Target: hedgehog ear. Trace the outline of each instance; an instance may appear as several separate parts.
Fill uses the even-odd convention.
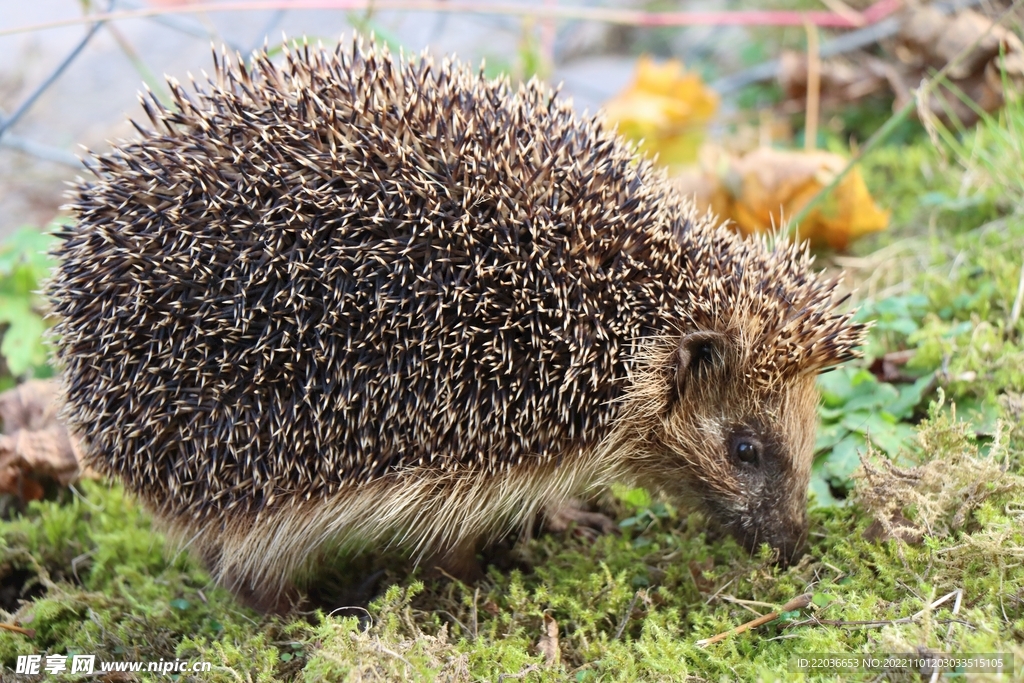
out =
[[[724,353],[725,336],[717,332],[705,331],[698,331],[683,335],[675,355],[676,364],[675,373],[675,390],[677,398],[681,398],[691,383],[704,381],[710,378],[712,370],[721,363]]]

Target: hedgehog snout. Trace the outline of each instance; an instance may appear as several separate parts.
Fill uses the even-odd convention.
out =
[[[808,532],[808,518],[804,511],[794,517],[767,501],[768,505],[757,506],[742,524],[733,527],[733,531],[750,553],[756,553],[762,545],[766,543],[775,550],[778,564],[783,567],[790,565],[802,555]]]
[[[806,508],[807,474],[802,467],[793,466],[803,459],[793,447],[787,437],[763,415],[747,415],[726,433],[723,444],[729,475],[723,478],[731,483],[710,496],[717,499],[720,512],[718,518],[749,551],[756,553],[761,545],[766,543],[775,550],[779,564],[787,565],[796,559],[803,547],[808,527]]]

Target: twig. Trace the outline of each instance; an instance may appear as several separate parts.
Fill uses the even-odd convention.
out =
[[[712,600],[718,597],[721,592],[723,591],[736,580],[735,577],[727,582],[721,587],[713,594],[707,599],[705,604],[710,604]]]
[[[1008,331],[1012,331],[1015,327],[1021,315],[1022,305],[1024,301],[1024,263],[1022,263],[1017,292],[1012,307],[1008,323]]]
[[[756,606],[772,608],[776,606],[772,603],[768,603],[760,601],[748,600],[742,600],[730,595],[723,595],[721,598],[723,601],[738,605],[747,609],[759,617],[763,615],[750,606]]]
[[[821,63],[819,41],[819,35],[816,27],[811,22],[805,22],[805,30],[807,34],[807,54],[808,52],[806,107],[804,135],[804,149],[810,152],[816,148],[820,100],[820,71]]]
[[[473,634],[473,631],[467,627],[464,623],[449,612],[445,610],[437,610],[436,613],[447,617],[450,619],[461,628],[463,633],[469,634]],[[475,635],[473,637],[475,640]]]
[[[31,638],[35,638],[35,631],[32,629],[28,629],[14,625],[0,622],[0,630],[5,630],[21,634]]]
[[[47,77],[29,95],[14,111],[10,116],[0,121],[0,137],[24,115],[36,101],[78,56],[105,21],[97,18],[85,34],[68,54]],[[113,6],[114,0],[108,0],[108,13]],[[90,18],[83,18],[87,21],[94,21]],[[83,23],[81,20],[75,23]]]
[[[640,596],[641,591],[639,590],[635,592],[635,593],[627,608],[627,609],[618,626],[615,634],[612,640],[618,640],[622,635],[630,619],[633,610]]]
[[[706,639],[698,640],[695,644],[700,647],[704,647],[719,642],[732,635],[735,635],[768,623],[777,619],[782,613],[805,608],[809,605],[813,596],[810,592],[799,596],[789,601],[779,610],[771,612],[763,616],[745,623],[730,630],[716,635]]]
[[[852,627],[881,627],[893,625],[904,625],[914,622],[908,618],[892,620],[833,620],[812,618],[805,621],[793,622],[784,625],[788,628],[811,626]],[[933,623],[940,624],[950,624],[957,623],[974,629],[978,628],[975,624],[961,619],[938,619]]]
[[[385,647],[383,645],[377,637],[375,644],[377,648],[381,653],[386,654],[401,661],[403,663],[411,670],[415,670],[412,664],[404,656]]]
[[[929,604],[927,607],[919,611],[907,619],[912,621],[917,619],[936,608],[955,596],[959,595],[960,591],[959,589],[953,591]]]
[[[497,681],[500,683],[507,679],[521,679],[530,673],[537,672],[540,670],[539,666],[534,664],[528,666],[520,672],[513,674],[504,673],[499,675]]]
[[[956,590],[956,599],[952,610],[952,614],[954,617],[958,615],[962,604],[963,592],[963,588]],[[954,625],[950,624],[947,633],[947,637],[952,637],[953,626]]]
[[[951,599],[955,597],[954,615],[959,611],[959,607],[962,596],[962,589],[957,589],[941,597],[930,603],[923,609],[910,616],[892,620],[822,620],[815,618],[802,622],[794,622],[788,627],[804,626],[808,625],[869,627],[906,624],[914,623],[923,616]],[[949,620],[936,620],[937,623],[961,623],[976,628],[971,622],[955,619]]]
[[[479,596],[479,588],[475,588],[471,614],[472,618],[472,638],[475,642],[478,636],[478,611],[477,604]]]
[[[378,11],[393,11],[530,16],[541,19],[592,21],[631,26],[656,27],[711,25],[726,26],[800,26],[807,20],[820,27],[857,28],[849,18],[834,12],[818,11],[808,12],[777,10],[693,11],[675,11],[653,12],[639,10],[552,4],[544,5],[505,2],[497,3],[476,1],[414,0],[291,0],[237,1],[225,2],[202,2],[105,13],[94,16],[105,21],[206,12],[326,9],[361,11],[372,8]],[[85,23],[81,18],[48,22],[2,30],[0,36],[38,31]],[[893,3],[882,0],[883,11],[874,12],[869,16],[876,21],[895,9]]]
[[[919,88],[915,91],[914,96],[879,128],[851,158],[844,168],[834,177],[830,183],[819,190],[790,221],[788,230],[792,233],[825,196],[829,194],[864,157],[888,137],[896,127],[909,117],[916,107],[918,102],[926,99],[934,88],[943,80],[947,74],[965,60],[988,35],[1017,9],[1022,0],[1015,0],[1011,6],[979,36],[970,44],[965,47],[932,78],[924,80]]]

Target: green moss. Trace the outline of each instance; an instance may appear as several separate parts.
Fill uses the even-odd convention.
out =
[[[1022,478],[986,465],[1005,460],[1002,449],[982,456],[969,428],[937,410],[919,430],[919,447],[907,452],[906,459],[944,474],[922,489],[876,488],[879,482],[864,480],[857,490],[858,505],[814,510],[810,551],[797,566],[781,571],[763,556],[749,557],[730,539],[709,540],[700,517],[649,513],[647,522],[591,544],[574,538],[545,537],[528,542],[524,552],[536,562],[533,572],[492,573],[479,587],[405,580],[387,588],[362,617],[315,615],[311,620],[269,621],[237,607],[184,555],[166,559],[144,513],[116,488],[85,482],[85,500],[33,504],[23,517],[2,524],[2,564],[11,563],[34,570],[47,591],[18,611],[36,637],[0,632],[0,664],[11,667],[17,654],[79,652],[114,659],[178,658],[213,662],[214,669],[200,680],[494,680],[502,673],[527,672],[528,680],[610,681],[745,678],[758,670],[766,680],[786,680],[792,656],[817,652],[911,651],[919,645],[952,652],[1013,652],[1022,657],[1024,573],[1015,570],[1024,540],[1018,512],[1024,504]],[[811,589],[817,596],[815,607],[702,650],[695,641],[741,624],[753,615],[733,598],[779,604]],[[901,502],[908,521],[944,531],[921,544],[871,540],[865,534],[878,510],[871,495]],[[964,591],[957,616],[949,600],[926,619],[871,628],[812,625],[807,619],[874,622],[907,618],[956,588]],[[547,669],[535,648],[546,613],[559,624],[562,668]],[[983,484],[968,514],[953,526],[964,497],[957,494],[980,480]],[[908,495],[914,491],[940,506],[925,515]],[[68,568],[83,553],[76,573]]]

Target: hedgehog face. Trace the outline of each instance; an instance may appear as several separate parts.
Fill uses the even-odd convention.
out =
[[[668,462],[677,468],[678,493],[698,500],[712,519],[738,537],[751,552],[765,542],[777,550],[780,562],[793,561],[807,533],[806,501],[815,432],[817,396],[813,373],[796,376],[780,384],[763,386],[750,382],[741,345],[736,336],[714,332],[696,332],[684,336],[677,350],[669,403],[660,440]]]

